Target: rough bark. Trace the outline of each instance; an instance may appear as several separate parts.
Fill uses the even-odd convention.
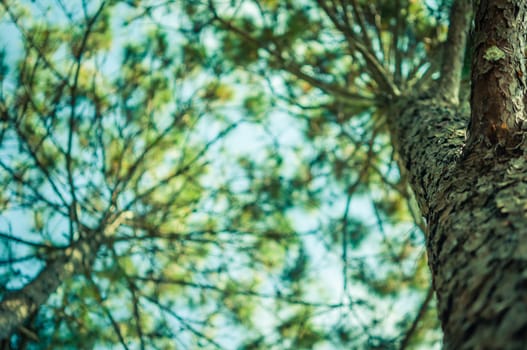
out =
[[[476,13],[475,24],[474,52],[472,68],[472,112],[470,134],[468,141],[468,149],[475,147],[481,144],[486,147],[498,146],[510,150],[515,149],[523,140],[523,130],[527,129],[524,100],[527,86],[525,74],[527,74],[525,60],[526,51],[527,13],[527,3],[522,0],[481,0]]]
[[[525,114],[523,103],[525,92],[523,61],[519,56],[519,50],[524,48],[527,5],[518,0],[481,1],[476,18],[476,48],[473,71],[472,116],[462,116],[455,106],[440,96],[430,97],[412,97],[396,106],[389,121],[394,143],[428,225],[427,248],[443,331],[445,349],[524,349],[527,342],[527,223],[527,148],[522,127]],[[470,119],[470,136],[465,147],[464,136],[465,124]]]
[[[524,157],[502,156],[489,158],[489,150],[465,158],[461,156],[463,142],[464,118],[439,100],[424,99],[405,108],[398,114],[397,123],[393,130],[399,145],[399,153],[428,224],[427,247],[434,285],[438,300],[439,313],[443,328],[445,349],[523,349],[527,340],[527,301],[524,294],[527,283],[527,218],[527,161]]]

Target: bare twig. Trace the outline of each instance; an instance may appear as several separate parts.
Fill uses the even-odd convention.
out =
[[[408,346],[410,341],[414,335],[420,322],[425,315],[428,308],[429,304],[432,299],[433,295],[433,289],[432,284],[429,288],[424,300],[423,301],[416,316],[413,321],[409,329],[407,330],[399,348],[399,350],[405,350]]]

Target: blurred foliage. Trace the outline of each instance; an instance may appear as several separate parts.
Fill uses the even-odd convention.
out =
[[[3,0],[1,4],[0,99],[0,296],[27,284],[67,247],[83,241],[98,241],[95,262],[71,274],[39,309],[1,345],[15,349],[203,349],[428,349],[439,346],[439,335],[424,249],[423,223],[397,165],[384,120],[393,94],[426,89],[438,73],[438,59],[448,23],[447,1],[387,0],[206,0],[45,0],[23,1]]]

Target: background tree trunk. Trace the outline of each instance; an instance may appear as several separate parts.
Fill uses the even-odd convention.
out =
[[[26,319],[39,309],[65,280],[73,276],[86,268],[90,268],[94,261],[101,242],[97,239],[83,240],[71,247],[64,249],[63,253],[48,261],[46,265],[34,279],[20,290],[10,292],[0,303],[0,339],[5,339],[26,321]]]

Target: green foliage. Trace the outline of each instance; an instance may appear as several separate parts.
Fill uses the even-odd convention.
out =
[[[430,285],[423,246],[420,218],[396,166],[385,122],[395,85],[400,94],[425,88],[438,68],[432,65],[445,35],[444,3],[431,10],[425,1],[358,1],[348,4],[326,1],[69,1],[42,1],[2,2],[1,24],[17,35],[17,46],[4,42],[0,54],[0,183],[3,189],[0,195],[0,279],[13,292],[35,278],[39,270],[83,242],[95,251],[82,250],[83,262],[67,274],[47,301],[10,338],[11,347],[45,348],[290,349],[395,348],[409,328]],[[429,304],[408,344],[427,347],[437,345],[437,321]]]

